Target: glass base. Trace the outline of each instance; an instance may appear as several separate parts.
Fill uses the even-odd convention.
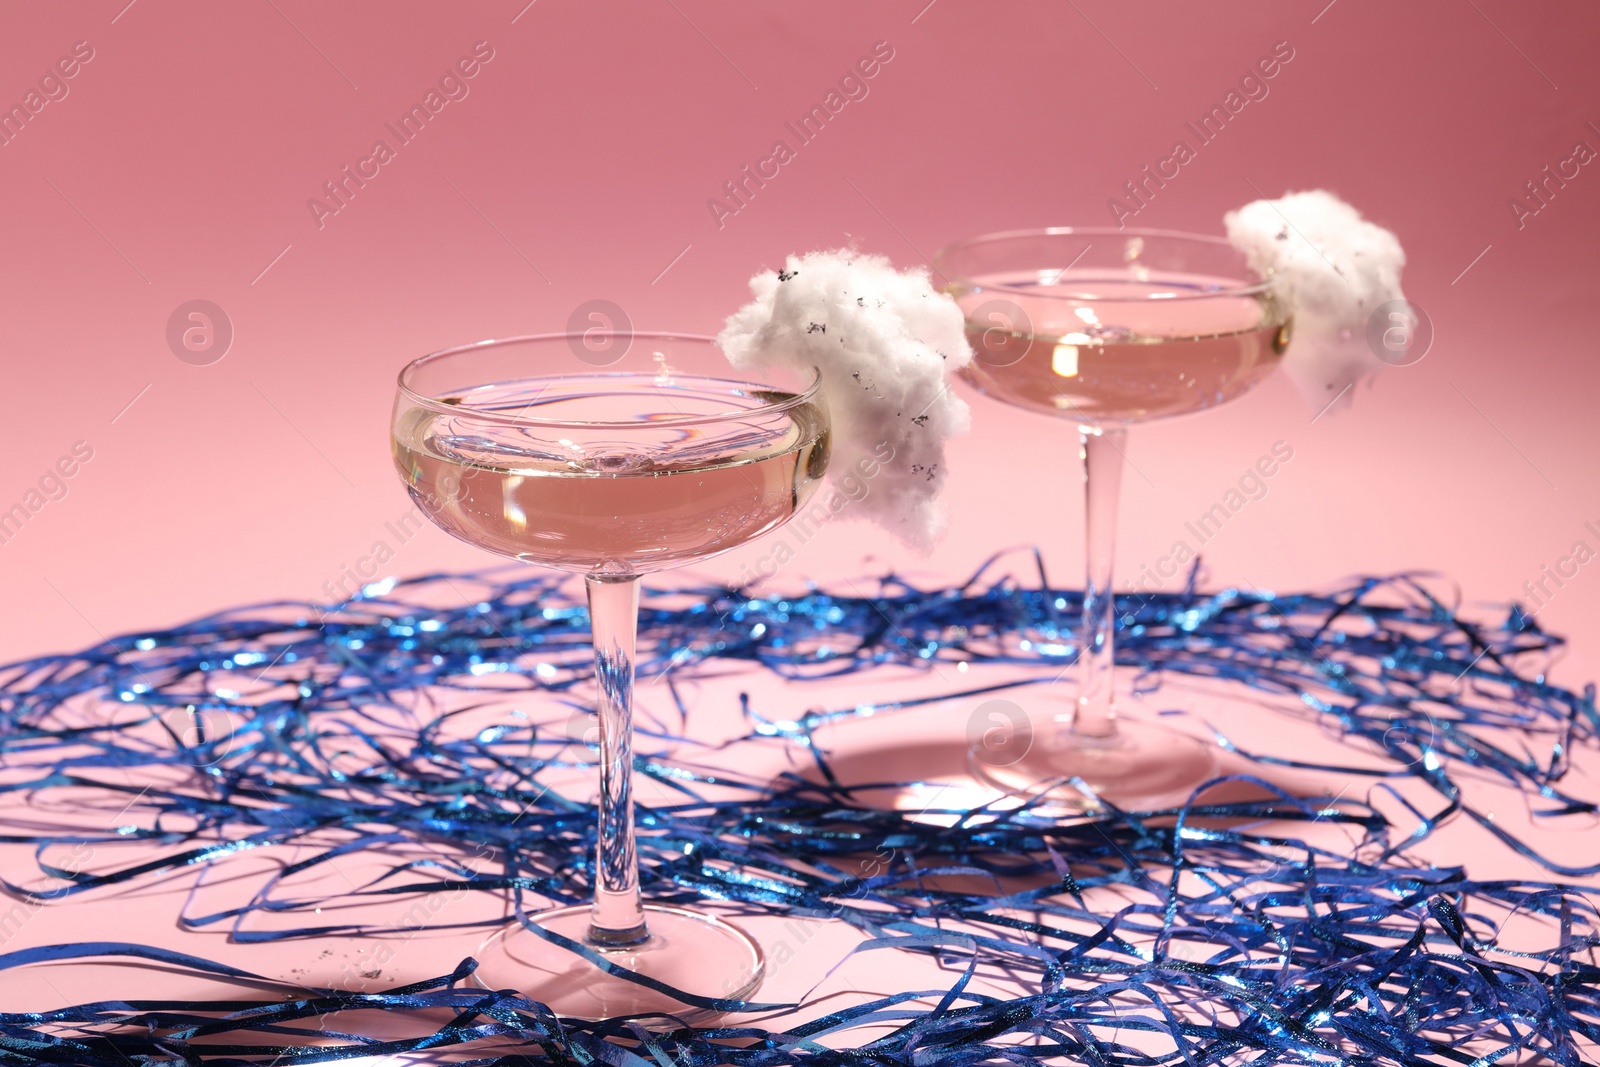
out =
[[[558,1015],[591,1020],[662,1012],[694,1024],[722,1013],[689,1006],[672,997],[598,969],[578,955],[551,944],[517,924],[496,933],[481,946],[474,980],[486,990],[512,989],[547,1006]],[[764,957],[758,944],[744,932],[717,918],[684,908],[645,904],[649,939],[641,944],[612,948],[589,945],[616,965],[689,993],[709,998],[741,999],[756,991],[764,975]],[[592,912],[587,904],[533,914],[532,921],[567,938],[585,944]]]
[[[1150,723],[1123,719],[1112,736],[1099,738],[1080,735],[1065,726],[1035,738],[1025,755],[998,766],[991,751],[976,745],[969,750],[969,768],[976,778],[1009,793],[1026,796],[1048,795],[1051,800],[1083,811],[1101,806],[1095,797],[1124,810],[1179,806],[1187,801],[1196,787],[1216,774],[1215,748],[1195,738],[1169,731]],[[1073,785],[1070,779],[1079,778],[1092,790],[1094,797]]]

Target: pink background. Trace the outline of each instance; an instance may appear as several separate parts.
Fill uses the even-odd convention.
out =
[[[1414,4],[1383,11],[1354,0],[1292,5],[969,4],[635,5],[498,4],[445,15],[432,5],[188,4],[146,1],[36,11],[0,43],[9,101],[83,39],[96,56],[0,155],[7,224],[4,333],[13,445],[0,469],[0,505],[10,506],[80,438],[96,455],[0,552],[4,653],[17,657],[256,598],[310,597],[366,553],[408,504],[388,465],[385,434],[392,374],[413,355],[468,339],[562,328],[578,303],[604,297],[624,306],[637,326],[713,332],[745,296],[744,280],[789,252],[854,240],[909,265],[957,237],[995,228],[1108,221],[1107,201],[1282,39],[1296,52],[1269,87],[1136,218],[1138,223],[1220,233],[1222,213],[1263,193],[1326,185],[1399,234],[1410,252],[1406,291],[1432,314],[1437,340],[1421,364],[1388,371],[1346,411],[1315,423],[1281,378],[1229,409],[1136,432],[1123,522],[1122,573],[1132,579],[1280,438],[1296,457],[1205,551],[1214,581],[1301,588],[1354,572],[1433,567],[1459,579],[1469,598],[1508,599],[1558,559],[1599,515],[1593,359],[1600,175],[1586,168],[1519,232],[1506,201],[1581,138],[1600,149],[1596,17],[1577,6]],[[904,566],[954,574],[1000,543],[1041,542],[1063,574],[1076,574],[1080,514],[1068,428],[983,404],[952,462],[952,536],[931,560],[908,559],[869,526],[838,523],[791,565],[817,578],[860,571],[861,545]],[[495,54],[455,101],[319,231],[306,204],[481,39]],[[705,202],[771,145],[880,39],[895,50],[868,89],[720,230]],[[168,314],[195,297],[222,305],[236,329],[231,351],[210,367],[180,363],[165,343]],[[1583,571],[1549,603],[1548,626],[1597,642],[1600,581]],[[399,550],[392,571],[479,564],[482,557],[432,530]],[[758,544],[716,566],[734,572],[762,555]]]
[[[1222,213],[1263,193],[1326,185],[1402,236],[1410,256],[1406,292],[1432,314],[1437,340],[1422,363],[1388,371],[1346,411],[1316,422],[1280,377],[1230,409],[1136,432],[1123,521],[1122,574],[1136,578],[1276,440],[1290,442],[1296,459],[1204,550],[1214,582],[1302,588],[1353,573],[1432,567],[1459,579],[1468,598],[1511,599],[1600,521],[1594,350],[1600,172],[1587,167],[1520,231],[1506,201],[1581,138],[1600,149],[1596,17],[1583,5],[1334,3],[1185,5],[1083,3],[714,5],[693,0],[623,5],[508,2],[444,14],[434,5],[118,3],[33,10],[0,40],[1,99],[18,98],[81,39],[96,55],[0,154],[7,223],[4,332],[12,444],[0,469],[0,508],[15,503],[79,439],[95,456],[0,552],[1,648],[13,657],[259,598],[316,597],[408,508],[385,452],[391,375],[412,356],[465,339],[561,329],[577,304],[602,297],[625,307],[636,326],[713,332],[745,296],[745,279],[790,252],[852,240],[911,265],[949,240],[989,229],[1109,221],[1106,202],[1281,40],[1296,54],[1254,102],[1136,218],[1136,223],[1220,233]],[[1080,512],[1068,428],[982,403],[951,464],[952,535],[931,560],[909,559],[870,526],[839,522],[790,565],[818,579],[862,570],[862,553],[951,576],[1000,543],[1041,542],[1062,574],[1077,574]],[[752,164],[878,40],[895,50],[868,89],[719,230],[705,202]],[[320,231],[306,205],[480,39],[496,57]],[[230,352],[210,367],[180,363],[165,342],[168,315],[196,297],[219,303],[236,329]],[[1569,679],[1594,675],[1600,583],[1586,568],[1549,602],[1546,624],[1580,639]],[[432,530],[399,549],[392,571],[476,565],[482,557]],[[734,574],[763,554],[757,544],[711,568]]]
[[[1221,214],[1263,194],[1327,186],[1400,235],[1410,255],[1404,288],[1432,317],[1437,339],[1420,364],[1386,371],[1345,410],[1316,420],[1280,376],[1228,409],[1135,431],[1125,492],[1120,574],[1131,581],[1280,440],[1295,456],[1204,550],[1212,584],[1317,587],[1351,574],[1426,567],[1455,578],[1470,602],[1515,599],[1581,539],[1600,550],[1600,421],[1596,422],[1600,166],[1588,165],[1520,230],[1506,202],[1580,140],[1600,150],[1600,16],[1578,2],[1521,7],[1506,0],[1185,4],[1077,2],[720,4],[699,0],[593,3],[505,0],[449,10],[430,4],[114,1],[14,11],[0,43],[0,101],[17,100],[79,40],[95,56],[0,154],[6,242],[1,323],[12,447],[0,465],[0,511],[12,505],[80,439],[94,455],[0,552],[0,653],[6,660],[258,599],[313,598],[384,538],[398,551],[387,573],[481,566],[485,557],[431,529],[399,547],[383,527],[410,508],[387,456],[392,375],[413,356],[464,340],[562,329],[579,303],[603,298],[624,306],[636,327],[711,332],[745,299],[747,277],[790,252],[850,242],[913,265],[947,241],[992,229],[1111,221],[1105,203],[1282,40],[1295,54],[1255,101],[1135,218],[1137,224],[1221,233]],[[806,544],[783,577],[842,578],[894,567],[948,581],[998,547],[1041,543],[1057,575],[1075,584],[1082,549],[1075,446],[1065,425],[975,402],[973,432],[951,455],[951,536],[930,558],[910,558],[874,528],[841,521]],[[321,229],[306,206],[480,40],[494,51],[468,87]],[[894,56],[826,129],[720,228],[705,202],[778,139],[880,40]],[[1600,561],[1558,590],[1539,620],[1575,643],[1554,677],[1571,686],[1600,675]],[[165,340],[169,315],[192,298],[220,304],[236,332],[226,357],[207,367],[180,362]],[[704,568],[733,576],[765,554],[759,542]]]

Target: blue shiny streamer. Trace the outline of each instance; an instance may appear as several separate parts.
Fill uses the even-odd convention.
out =
[[[750,911],[848,922],[864,934],[857,951],[933,955],[960,975],[953,985],[874,999],[777,1032],[753,1022],[696,1028],[663,1020],[572,1021],[514,993],[476,989],[469,958],[448,975],[380,991],[303,988],[160,948],[116,943],[49,946],[0,954],[0,979],[60,960],[126,956],[231,983],[240,995],[225,1001],[112,1000],[34,1013],[0,1009],[0,1063],[314,1063],[359,1056],[425,1054],[468,1063],[699,1065],[1085,1063],[1139,1067],[1228,1062],[1466,1064],[1592,1061],[1600,1033],[1599,913],[1584,884],[1483,878],[1417,861],[1414,848],[1450,819],[1474,819],[1513,852],[1567,879],[1600,872],[1600,861],[1562,864],[1540,854],[1473,804],[1471,778],[1489,776],[1517,789],[1540,820],[1589,822],[1595,806],[1564,791],[1572,750],[1596,741],[1595,693],[1556,686],[1542,673],[1562,643],[1515,607],[1493,621],[1464,617],[1419,575],[1360,580],[1328,593],[1279,595],[1235,589],[1118,597],[1119,659],[1151,689],[1171,672],[1292,699],[1350,743],[1384,756],[1383,767],[1341,765],[1334,743],[1318,761],[1257,754],[1219,736],[1263,771],[1234,778],[1264,800],[1067,816],[1038,807],[930,810],[919,817],[866,806],[833,776],[813,733],[822,724],[1049,681],[1071,661],[1080,594],[997,574],[992,561],[958,587],[923,589],[893,575],[850,597],[813,587],[789,596],[696,585],[648,595],[640,615],[639,671],[672,692],[677,721],[639,724],[664,752],[639,755],[637,767],[681,799],[639,810],[644,891],[661,902],[720,901]],[[342,605],[264,604],[0,668],[0,788],[40,803],[97,796],[130,814],[122,827],[9,832],[1,840],[32,847],[52,890],[5,889],[28,902],[105,891],[186,867],[223,868],[241,852],[296,844],[305,857],[266,877],[248,903],[217,912],[184,906],[186,927],[226,926],[237,942],[393,933],[393,924],[319,919],[320,898],[294,895],[294,878],[357,851],[385,858],[385,871],[340,897],[344,903],[466,892],[511,896],[521,911],[587,899],[593,879],[594,810],[543,786],[546,777],[590,758],[584,745],[523,718],[462,730],[477,709],[526,692],[584,713],[592,666],[583,604],[560,579],[522,571],[378,582]],[[664,753],[694,751],[680,679],[720,661],[741,661],[799,682],[958,662],[1004,666],[1011,681],[928,697],[775,716],[746,698],[747,745],[773,738],[809,746],[822,780],[747,781]],[[1271,767],[1331,770],[1372,781],[1368,800],[1296,798],[1269,780]],[[376,1010],[411,1024],[411,1037],[363,1037],[360,1019]],[[1359,839],[1350,850],[1316,844],[1312,824],[1339,824]],[[1006,976],[1027,994],[1001,998],[976,991],[974,978]],[[1398,828],[1371,802],[1381,793],[1416,821]],[[1536,915],[1540,937],[1502,938],[1505,924]],[[311,924],[285,930],[249,923],[272,914]],[[112,860],[85,871],[70,857],[85,849]],[[1113,887],[1116,911],[1086,900]],[[948,888],[978,878],[993,891]],[[708,800],[710,782],[737,799]],[[126,842],[143,858],[115,862]]]

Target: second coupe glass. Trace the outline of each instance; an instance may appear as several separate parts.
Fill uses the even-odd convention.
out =
[[[978,390],[1011,405],[1069,420],[1079,428],[1086,504],[1086,577],[1077,658],[1076,701],[1060,723],[1044,722],[1020,758],[973,760],[978,775],[1010,791],[1063,790],[1077,777],[1105,800],[1125,806],[1180,800],[1215,769],[1213,750],[1192,738],[1143,723],[1137,731],[1118,723],[1115,703],[1113,570],[1118,501],[1128,426],[1140,422],[1188,414],[1229,402],[1255,386],[1275,367],[1289,342],[1288,314],[1267,280],[1250,271],[1242,255],[1221,238],[1153,230],[1055,228],[983,235],[946,247],[934,262],[963,311],[975,356],[964,375]]]

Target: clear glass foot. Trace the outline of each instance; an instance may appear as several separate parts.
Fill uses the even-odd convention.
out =
[[[1182,804],[1201,783],[1214,775],[1217,765],[1213,746],[1143,721],[1123,719],[1110,737],[1088,737],[1063,728],[1036,736],[1020,756],[1014,750],[998,759],[994,749],[975,746],[969,750],[969,765],[976,778],[1004,791],[1025,796],[1048,794],[1050,800],[1081,810],[1099,806],[1094,798],[1070,783],[1072,778],[1080,778],[1099,799],[1123,809],[1147,809]]]
[[[558,1015],[589,1020],[662,1012],[690,1022],[701,1022],[719,1013],[694,1007],[642,985],[603,972],[579,956],[547,942],[517,924],[496,933],[485,942],[477,955],[480,965],[473,979],[486,990],[512,989],[551,1008]],[[687,909],[649,904],[644,906],[650,937],[641,944],[612,948],[593,947],[617,965],[692,994],[710,998],[743,999],[756,990],[764,974],[764,957],[758,944],[744,932],[720,919]],[[567,938],[585,943],[593,913],[590,905],[580,905],[532,915],[533,921]]]

